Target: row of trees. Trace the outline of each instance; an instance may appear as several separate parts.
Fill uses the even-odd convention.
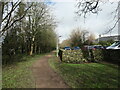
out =
[[[89,32],[89,31],[79,28],[74,28],[76,29],[73,29],[69,37],[70,38],[62,42],[61,47],[67,46],[71,46],[72,47],[77,46],[82,47],[84,45],[89,45],[93,44],[93,40],[95,40],[95,35],[94,34]]]
[[[32,55],[38,53],[45,53],[50,51],[54,49],[55,49],[56,43],[56,34],[54,30],[56,26],[56,24],[52,14],[50,13],[51,11],[49,6],[43,2],[25,2],[27,3],[19,2],[11,2],[7,3],[4,3],[4,7],[3,12],[4,12],[2,20],[3,21],[5,22],[2,22],[1,31],[1,35],[4,35],[4,40],[2,44],[3,54],[3,59],[4,61],[4,56],[7,55],[10,57],[19,54],[27,54]],[[5,60],[5,63],[3,60],[3,64],[9,62]],[[10,9],[15,8],[13,11]],[[16,7],[16,8],[14,7],[15,5]],[[16,5],[17,3],[17,7]],[[4,19],[5,17],[5,21]]]
[[[77,46],[81,47],[81,48],[85,45],[96,45],[109,46],[114,43],[114,40],[110,39],[111,40],[103,41],[95,42],[95,35],[94,34],[89,32],[89,31],[79,28],[74,28],[76,29],[73,29],[68,39],[64,40],[60,45],[61,48],[62,46],[62,48],[66,46],[74,47]]]

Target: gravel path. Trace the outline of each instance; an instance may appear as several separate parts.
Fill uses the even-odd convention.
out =
[[[52,55],[50,54],[48,55],[47,55],[43,57],[39,60],[34,63],[32,67],[33,74],[35,79],[36,88],[68,88],[68,87],[64,82],[62,78],[55,72],[52,70],[48,63],[48,59],[52,57]]]

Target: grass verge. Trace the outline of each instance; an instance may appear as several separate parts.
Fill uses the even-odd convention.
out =
[[[16,62],[10,65],[4,66],[3,65],[2,74],[2,88],[35,88],[34,78],[33,78],[32,74],[32,70],[30,68],[35,61],[39,59],[39,58],[43,56],[44,55],[37,55],[33,56],[25,56],[21,58],[25,61],[17,62]]]
[[[111,64],[107,63],[94,63],[78,64],[74,64],[62,63],[58,61],[58,58],[54,57],[49,60],[49,62],[50,66],[57,72],[58,72],[68,85],[73,88],[118,88],[118,84],[119,84],[118,80],[118,76],[119,76],[118,73],[118,66],[116,65]]]

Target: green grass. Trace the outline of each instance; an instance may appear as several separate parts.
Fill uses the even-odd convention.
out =
[[[61,75],[61,76],[70,87],[75,88],[118,88],[118,66],[116,65],[111,64],[107,63],[94,63],[78,64],[74,64],[62,63],[57,60],[58,59],[54,57],[48,61],[50,62],[49,63],[52,68]]]
[[[2,74],[2,88],[35,88],[35,84],[34,79],[32,75],[32,72],[30,68],[34,62],[40,58],[41,57],[43,56],[41,55],[37,55],[33,56],[24,56],[22,59],[25,61],[17,62],[16,62],[10,65],[4,66],[3,65]]]

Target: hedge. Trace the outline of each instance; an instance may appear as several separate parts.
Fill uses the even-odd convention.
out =
[[[95,49],[97,50],[92,50],[93,56],[94,57],[90,59],[94,59],[92,60],[96,62],[102,61],[104,57],[103,52],[103,50],[101,49]]]
[[[110,50],[103,50],[103,60],[109,62],[117,64],[120,64],[120,50],[112,50],[108,49]]]
[[[63,49],[59,50],[59,54],[60,58],[62,61],[62,62],[71,63],[81,63],[88,62],[83,56],[83,54],[81,50],[61,50]]]
[[[95,49],[97,50],[59,50],[59,54],[61,61],[69,63],[77,63],[92,62],[97,62],[104,61],[117,64],[120,64],[120,50],[112,50],[102,49],[104,50],[100,49]]]
[[[118,64],[120,63],[120,50],[112,50],[102,49],[104,50],[100,49],[95,49],[97,50],[88,50],[90,51],[86,50],[82,51],[85,52],[83,53],[87,55],[84,55],[86,59],[91,60],[89,61],[95,62],[104,61],[113,63]],[[88,54],[89,52],[90,54],[91,55]],[[91,58],[88,58],[89,57]]]

